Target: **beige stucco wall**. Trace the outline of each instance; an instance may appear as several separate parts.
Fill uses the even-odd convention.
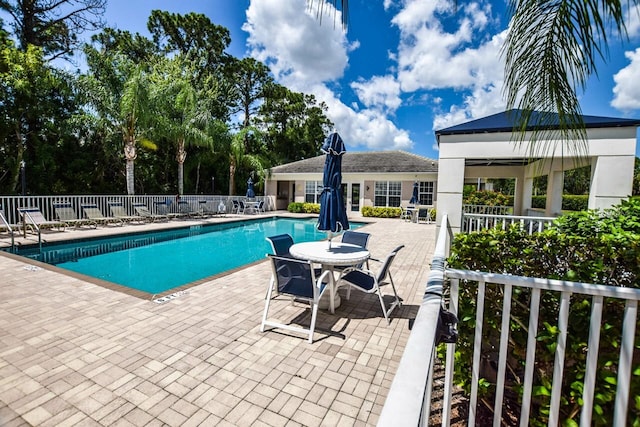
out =
[[[374,190],[374,183],[377,181],[402,181],[402,191],[401,195],[403,204],[407,204],[411,197],[414,181],[433,181],[437,189],[437,173],[373,173],[343,173],[342,179],[342,183],[347,185],[347,211],[351,214],[351,184],[360,184],[360,196],[359,205],[361,209],[364,206],[373,206]],[[269,178],[268,184],[266,187],[266,195],[275,199],[275,195],[277,188],[277,181],[291,181],[295,182],[295,202],[304,202],[305,196],[305,181],[322,181],[322,173],[304,174],[280,174],[274,173]],[[434,193],[434,205],[437,196]]]

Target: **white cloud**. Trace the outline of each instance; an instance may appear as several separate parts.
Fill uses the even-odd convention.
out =
[[[378,109],[392,113],[400,107],[402,101],[400,97],[400,86],[393,76],[388,75],[386,76],[375,76],[367,81],[362,80],[350,84],[357,94],[359,99],[366,107],[371,108]]]
[[[625,52],[625,56],[630,60],[630,64],[622,69],[612,77],[616,83],[613,89],[614,97],[611,104],[614,108],[625,111],[635,110],[640,109],[640,86],[637,84],[640,79],[640,47],[633,51]]]
[[[474,42],[473,36],[478,33],[478,28],[483,28],[491,21],[490,8],[474,3],[467,4],[456,31],[445,31],[441,24],[442,12],[449,13],[450,2],[445,0],[434,2],[419,0],[407,1],[406,8],[396,15],[392,21],[400,30],[401,38],[398,55],[398,79],[403,90],[410,92],[420,89],[451,88],[466,88],[486,85],[502,79],[503,71],[503,62],[500,58],[500,50],[504,41],[505,31],[486,41],[482,40]],[[480,46],[471,48],[472,43]]]
[[[251,55],[268,64],[278,80],[287,77],[298,81],[319,82],[341,78],[348,61],[347,51],[349,49],[345,35],[340,26],[334,27],[329,19],[333,19],[333,12],[328,10],[329,6],[325,6],[326,19],[320,24],[312,9],[310,11],[305,0],[289,0],[285,2],[278,0],[252,0],[247,12],[247,21],[242,28],[249,33],[248,43],[251,48]]]
[[[314,10],[308,10],[306,0],[252,0],[247,12],[247,21],[242,28],[249,33],[248,42],[251,55],[269,65],[277,81],[296,91],[314,94],[318,100],[326,103],[328,107],[327,115],[333,122],[350,149],[411,149],[413,144],[407,132],[399,128],[387,118],[384,109],[393,109],[398,102],[388,81],[382,78],[379,85],[374,82],[361,82],[356,84],[367,106],[372,108],[358,110],[345,104],[326,86],[341,78],[348,63],[348,52],[358,47],[358,42],[349,44],[340,26],[333,27],[334,8],[328,3],[323,6],[330,20],[326,19],[319,23]]]
[[[626,26],[629,37],[633,38],[640,36],[640,5],[635,5],[628,9],[626,13],[627,13]]]

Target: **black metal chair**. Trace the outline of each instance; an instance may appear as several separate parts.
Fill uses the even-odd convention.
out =
[[[360,291],[371,294],[377,294],[383,311],[384,316],[388,324],[390,323],[389,315],[397,307],[401,306],[401,302],[396,290],[390,271],[390,267],[397,254],[405,245],[401,245],[393,250],[386,258],[377,274],[374,274],[371,270],[355,267],[349,267],[342,272],[338,280],[338,286],[347,285],[347,299],[350,299],[351,287]],[[394,300],[391,305],[387,308],[384,301],[382,292],[380,288],[390,283],[393,291]]]
[[[277,292],[282,295],[292,296],[292,303],[296,301],[307,301],[311,307],[311,320],[308,328],[293,326],[289,323],[283,323],[269,319],[268,314],[274,287],[270,281],[268,288],[260,331],[264,332],[267,326],[284,329],[295,332],[301,332],[307,334],[309,343],[313,343],[313,337],[317,315],[319,299],[327,289],[332,289],[328,284],[328,277],[329,271],[325,271],[317,278],[311,262],[293,258],[269,255],[272,266]]]

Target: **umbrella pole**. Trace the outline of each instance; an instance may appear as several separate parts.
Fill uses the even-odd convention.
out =
[[[332,231],[329,231],[328,235],[329,237],[328,241],[329,249],[331,249],[331,242],[333,235]]]

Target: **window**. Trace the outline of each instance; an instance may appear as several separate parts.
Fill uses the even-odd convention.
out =
[[[418,198],[420,205],[433,205],[434,181],[429,181],[427,182],[419,182],[419,189]]]
[[[322,191],[323,187],[321,181],[305,181],[305,203],[320,203],[320,195]]]
[[[399,207],[401,200],[401,181],[376,181],[374,189],[374,206],[389,207]]]

